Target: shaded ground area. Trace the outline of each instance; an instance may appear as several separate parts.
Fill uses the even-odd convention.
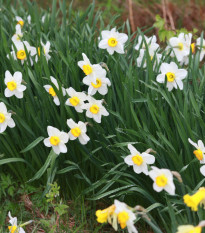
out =
[[[200,31],[205,29],[205,0],[180,0],[176,1],[160,0],[152,1],[154,0],[146,0],[142,1],[138,0],[97,0],[96,3],[96,8],[100,7],[103,11],[104,17],[108,24],[109,22],[109,15],[116,13],[120,13],[122,21],[123,21],[129,18],[132,25],[132,29],[134,30],[138,27],[142,28],[145,27],[150,27],[155,21],[155,16],[158,14],[165,19],[167,23],[167,27],[173,29],[178,29],[183,27],[190,31],[196,28]],[[83,11],[93,0],[86,1],[82,0],[74,0],[73,3],[73,8]],[[45,9],[51,6],[52,0],[44,0],[46,1],[37,0],[38,4]],[[68,6],[72,1],[67,1]]]

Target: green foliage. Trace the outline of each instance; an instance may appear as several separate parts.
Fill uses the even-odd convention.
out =
[[[140,30],[132,34],[128,20],[123,25],[116,25],[116,15],[109,18],[109,24],[106,28],[100,11],[94,12],[95,7],[92,3],[85,12],[74,12],[71,4],[68,8],[65,1],[59,1],[59,9],[57,9],[57,1],[53,1],[52,7],[48,13],[39,10],[35,2],[27,2],[27,12],[19,0],[15,8],[9,4],[1,6],[1,35],[0,52],[2,59],[0,59],[0,101],[4,102],[9,110],[16,112],[12,116],[16,124],[14,129],[7,128],[5,132],[0,135],[0,165],[3,172],[15,178],[15,183],[6,176],[2,179],[3,189],[2,195],[14,196],[17,182],[25,183],[29,181],[29,185],[37,187],[41,185],[45,186],[44,192],[40,192],[37,198],[41,198],[47,193],[47,197],[54,211],[52,218],[41,222],[45,227],[52,231],[59,227],[56,221],[57,216],[65,216],[68,209],[65,203],[56,200],[55,196],[59,191],[58,185],[61,187],[61,197],[74,200],[82,205],[76,227],[76,232],[80,230],[88,220],[83,203],[85,199],[94,201],[89,203],[90,219],[94,221],[95,217],[93,211],[96,200],[103,200],[110,203],[116,198],[124,201],[131,206],[142,205],[148,211],[151,206],[149,216],[152,221],[146,221],[156,232],[163,232],[174,233],[178,225],[189,223],[196,224],[204,218],[201,208],[198,213],[193,213],[183,204],[183,195],[205,184],[199,169],[199,163],[192,154],[193,149],[188,141],[188,137],[195,141],[200,139],[204,140],[205,123],[205,103],[204,98],[205,66],[199,62],[199,50],[192,58],[190,54],[190,63],[185,67],[189,73],[184,83],[184,89],[168,92],[165,85],[155,82],[161,62],[153,70],[153,65],[156,58],[152,60],[147,56],[147,68],[137,67],[136,62],[139,52],[134,49],[140,35],[144,36]],[[77,91],[87,91],[87,87],[81,83],[84,75],[77,65],[78,61],[82,60],[82,53],[86,54],[93,65],[102,62],[106,64],[109,69],[107,76],[112,84],[106,96],[95,95],[96,99],[105,99],[105,106],[110,116],[102,118],[102,123],[98,124],[83,113],[78,113],[71,107],[64,105],[68,96],[64,97],[61,91],[55,90],[61,102],[60,106],[55,105],[51,96],[44,90],[43,85],[50,84],[50,76],[55,76],[60,86],[67,88],[72,87]],[[124,157],[129,154],[127,144],[133,144],[141,152],[151,147],[156,153],[156,166],[179,172],[183,180],[183,184],[174,179],[177,195],[173,196],[167,195],[163,192],[157,193],[152,188],[153,183],[148,176],[135,174],[132,168],[127,166],[124,162]],[[51,41],[51,58],[47,64],[45,56],[40,56],[39,61],[32,66],[28,62],[23,65],[11,57],[7,57],[11,50],[12,43],[11,38],[15,31],[14,16],[18,15],[26,17],[30,13],[32,25],[25,24],[23,29],[24,37],[32,46],[39,47],[41,41]],[[87,145],[83,146],[77,140],[67,142],[68,152],[58,156],[43,144],[43,139],[47,137],[47,126],[50,125],[66,132],[70,131],[65,121],[71,117],[74,121],[89,122],[88,135],[91,140]],[[129,38],[125,48],[126,53],[110,55],[104,50],[98,49],[98,38],[102,30],[110,29],[116,26],[119,32],[127,32]],[[21,71],[27,87],[22,100],[13,97],[7,99],[4,95],[4,76],[6,70],[12,72]],[[159,30],[160,41],[164,41],[185,30],[181,29],[175,33],[164,29],[164,20],[157,16],[155,25]],[[163,52],[163,62],[172,62],[170,56]],[[44,23],[40,20],[43,15],[47,16]],[[11,203],[6,207],[15,210]],[[53,191],[48,192],[51,183]],[[172,227],[171,221],[175,222]],[[8,180],[9,185],[4,181]],[[58,180],[58,184],[53,182]]]
[[[194,31],[189,31],[185,28],[181,28],[174,31],[172,30],[165,29],[165,21],[164,19],[159,16],[161,15],[156,15],[155,20],[156,18],[156,21],[153,26],[158,29],[158,35],[161,42],[163,42],[168,41],[171,37],[176,36],[177,36],[181,33],[183,33],[188,34],[189,32],[194,34],[198,31],[195,27],[193,30]],[[195,39],[195,36],[194,37]]]

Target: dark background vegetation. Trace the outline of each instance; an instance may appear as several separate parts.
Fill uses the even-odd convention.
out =
[[[196,27],[199,31],[199,32],[205,29],[205,0],[176,0],[174,1],[164,0],[107,0],[101,0],[95,1],[96,5],[96,10],[100,8],[102,9],[105,20],[109,23],[110,16],[117,13],[120,14],[120,20],[125,21],[128,17],[132,24],[132,28],[133,30],[139,27],[150,27],[155,21],[155,17],[157,13],[166,20],[168,28],[177,29],[181,28],[185,28],[191,31]],[[87,7],[92,1],[92,0],[87,1],[83,0],[73,0],[73,8],[83,12]],[[45,9],[49,8],[53,0],[38,0],[32,2],[36,2]],[[72,1],[68,0],[67,2],[68,6]]]

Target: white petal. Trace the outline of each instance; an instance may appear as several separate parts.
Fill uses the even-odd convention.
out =
[[[23,92],[20,92],[17,90],[16,89],[15,96],[20,99],[23,98]]]
[[[26,86],[23,85],[19,85],[17,88],[18,91],[21,92],[25,91],[26,90]]]
[[[50,147],[51,147],[51,144],[49,138],[45,138],[47,139],[43,139],[45,140],[43,141],[45,146]]]
[[[59,155],[61,151],[60,150],[59,146],[52,146],[54,152]]]
[[[174,195],[175,193],[175,187],[172,181],[171,183],[167,184],[164,188],[164,190],[168,192],[170,195]]]
[[[61,153],[66,153],[67,152],[67,148],[65,144],[60,142],[59,144],[59,148]]]
[[[5,73],[5,78],[4,82],[7,86],[7,83],[13,80],[13,77],[9,71],[7,70]]]
[[[59,137],[60,139],[60,141],[64,142],[62,143],[67,143],[69,139],[69,137],[67,133],[63,132],[61,132]]]
[[[14,128],[15,127],[15,123],[13,119],[11,118],[7,123],[10,128]]]
[[[163,187],[156,186],[158,185],[154,182],[153,185],[153,189],[157,192],[161,192],[163,189]]]
[[[201,167],[200,170],[201,173],[204,177],[205,175],[205,165]]]
[[[22,82],[22,73],[17,71],[17,72],[14,73],[13,77],[15,81],[19,84]]]
[[[60,104],[59,98],[56,96],[54,96],[53,100],[56,105],[59,106]]]
[[[76,127],[77,124],[71,119],[68,119],[67,122],[67,124],[71,129]]]
[[[104,49],[108,48],[108,40],[106,39],[104,39],[100,41],[98,45],[99,48]]]
[[[188,139],[189,143],[193,145],[196,149],[198,149],[198,145],[195,143],[189,138]]]
[[[155,157],[153,155],[145,153],[144,151],[142,154],[142,156],[144,161],[148,164],[153,164],[155,161]]]
[[[0,102],[0,112],[2,112],[6,113],[7,111],[6,105],[2,102]]]
[[[156,79],[156,81],[160,83],[164,83],[165,81],[165,74],[159,74]]]
[[[14,95],[14,93],[7,88],[6,88],[4,92],[4,94],[6,97],[10,97]]]
[[[140,156],[140,152],[135,149],[135,147],[130,144],[128,144],[128,149],[129,149],[131,154],[134,155],[139,154]]]

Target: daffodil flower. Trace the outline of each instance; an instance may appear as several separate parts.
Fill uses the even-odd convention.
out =
[[[195,194],[191,196],[188,194],[184,195],[183,200],[184,198],[184,203],[189,207],[193,210],[191,211],[196,211],[198,210],[198,206],[200,205],[204,205],[205,207],[205,187],[201,187]]]
[[[136,216],[135,215],[131,210],[126,204],[117,200],[114,200],[115,210],[116,215],[117,213],[117,217],[118,223],[119,223],[121,228],[123,229],[127,227],[128,232],[131,233],[138,233],[138,232],[134,225],[134,221],[136,220]]]
[[[142,49],[140,49],[140,53],[136,61],[137,61],[137,66],[140,67],[142,66],[142,62],[143,64],[143,68],[146,68],[147,66],[146,50]],[[158,64],[159,64],[162,57],[162,55],[157,53],[156,51],[150,49],[149,51],[149,55],[152,62],[154,58],[153,68],[155,69]]]
[[[72,119],[68,119],[67,122],[67,124],[70,128],[71,129],[68,134],[70,140],[74,140],[78,138],[81,144],[85,145],[86,144],[87,144],[90,139],[87,135],[86,133],[87,131],[86,124],[81,121],[80,121],[77,123],[75,123]]]
[[[10,221],[9,219],[9,224],[10,222],[11,226],[8,226],[9,232],[12,233],[25,233],[24,229],[21,227],[17,225],[17,217],[12,217],[10,212],[10,210],[8,214]]]
[[[186,225],[182,225],[177,228],[177,232],[175,233],[201,233],[202,231],[202,227],[200,226]]]
[[[189,137],[188,139],[189,143],[193,145],[197,150],[194,150],[193,152],[196,157],[200,162],[202,164],[204,164],[205,162],[205,147],[202,141],[200,140],[198,140],[198,143],[193,142]]]
[[[201,38],[197,38],[196,42],[196,46],[199,48],[200,52],[200,61],[202,61],[204,57],[205,53],[205,39],[200,40],[202,39]]]
[[[17,16],[15,18],[17,22],[17,24],[19,24],[22,28],[24,24],[24,21],[21,17]]]
[[[157,192],[161,192],[163,189],[169,193],[170,195],[174,195],[175,193],[175,187],[173,181],[173,176],[170,170],[166,169],[160,169],[156,167],[152,166],[152,170],[148,172],[150,173],[149,174],[150,178],[154,181],[153,185],[153,189]]]
[[[178,69],[178,67],[176,63],[172,62],[170,64],[166,63],[162,63],[161,67],[160,68],[161,74],[158,75],[156,79],[158,83],[165,83],[167,78],[167,85],[168,91],[170,91],[174,88],[179,88],[181,91],[183,88],[183,84],[182,80],[186,78],[188,72],[184,69]]]
[[[43,53],[43,57],[44,55],[48,63],[48,59],[49,61],[51,57],[49,54],[50,50],[50,43],[48,40],[45,45],[41,40],[41,47],[38,47],[38,52],[35,58],[36,63],[38,60],[38,56],[40,57]]]
[[[82,69],[85,74],[87,78],[88,79],[90,79],[95,85],[96,83],[96,77],[97,77],[102,73],[104,69],[98,64],[93,64],[95,65],[91,64],[91,63],[87,56],[83,53],[82,56],[83,56],[83,60],[78,62],[78,66]]]
[[[20,42],[22,37],[23,37],[23,34],[21,30],[21,27],[18,23],[15,28],[16,28],[16,33],[13,35],[12,40],[14,44],[15,44]]]
[[[33,65],[33,62],[31,56],[34,56],[36,53],[36,48],[29,45],[30,44],[26,41],[22,41],[24,42],[19,42],[14,44],[17,50],[17,53],[15,50],[13,46],[12,45],[12,50],[11,55],[14,59],[15,60],[20,60],[22,65],[23,63],[24,65],[24,63],[27,59],[27,55],[29,55],[31,65]],[[9,55],[7,55],[7,58],[9,58]],[[27,54],[26,52],[27,49]],[[26,47],[26,51],[25,49]]]
[[[7,110],[6,105],[2,102],[0,102],[0,133],[4,132],[6,130],[7,126],[11,128],[14,128],[15,127],[15,123],[13,119],[11,117],[12,114],[7,112]]]
[[[154,156],[149,154],[145,152],[141,153],[134,148],[131,144],[128,144],[128,148],[130,151],[131,155],[126,156],[124,159],[125,163],[129,165],[129,166],[133,166],[134,172],[138,174],[142,173],[142,172],[147,175],[148,175],[148,168],[147,164],[153,164],[155,162],[155,158]]]
[[[191,40],[192,35],[191,33],[189,34],[180,33],[178,36],[179,37],[173,37],[169,39],[169,44],[168,48],[170,48],[174,51],[171,54],[172,57],[176,56],[177,60],[180,62],[182,62],[183,58],[188,56],[190,52]]]
[[[90,103],[86,103],[82,105],[82,109],[85,109],[86,111],[86,116],[90,118],[93,118],[97,123],[101,123],[101,119],[102,115],[106,116],[110,115],[109,114],[105,108],[102,104],[103,100],[97,100],[93,98],[90,96],[88,96],[87,99],[89,102]]]
[[[124,54],[124,45],[128,39],[128,38],[127,34],[123,33],[120,33],[116,31],[116,28],[114,28],[110,30],[112,31],[105,30],[101,32],[102,38],[102,39],[99,43],[99,48],[104,49],[106,49],[109,54],[111,55],[115,52],[122,54]]]
[[[5,73],[5,77],[4,82],[7,87],[4,92],[4,94],[6,97],[10,97],[14,95],[18,98],[23,98],[23,91],[27,90],[26,89],[26,86],[22,85],[22,73],[18,71],[14,73],[13,77],[10,72],[7,70]]]
[[[84,102],[87,98],[86,94],[82,92],[77,92],[71,87],[67,89],[66,90],[67,94],[70,96],[65,103],[66,105],[74,107],[77,112],[82,113],[83,111],[82,106],[84,103]]]
[[[58,106],[60,105],[60,101],[54,89],[51,85],[44,85],[45,90],[50,94],[53,98],[54,103]],[[51,81],[55,86],[59,91],[59,86],[57,81],[54,77],[50,76]],[[62,88],[63,97],[64,95],[65,97],[66,93],[65,88]]]
[[[54,127],[48,125],[47,130],[49,137],[45,139],[44,138],[44,142],[45,146],[50,147],[52,147],[54,151],[56,154],[65,153],[67,152],[67,148],[65,144],[66,143],[68,142],[69,138],[68,134],[62,131],[61,131]]]
[[[107,94],[108,90],[107,86],[111,86],[111,82],[110,81],[106,76],[106,72],[103,68],[103,72],[99,74],[98,75],[96,78],[96,84],[91,81],[88,77],[86,77],[83,79],[83,83],[89,86],[88,90],[88,94],[91,95],[95,95],[97,91],[98,92],[102,95],[103,95]]]
[[[151,37],[148,38],[148,37],[144,35],[144,39],[148,47],[149,51],[149,54],[151,50],[153,54],[159,47],[159,44],[156,43],[157,39],[155,35]],[[136,46],[135,45],[135,50],[137,50],[141,49],[146,50],[146,47],[144,42],[143,41],[143,37],[140,35],[138,38],[138,42]]]

